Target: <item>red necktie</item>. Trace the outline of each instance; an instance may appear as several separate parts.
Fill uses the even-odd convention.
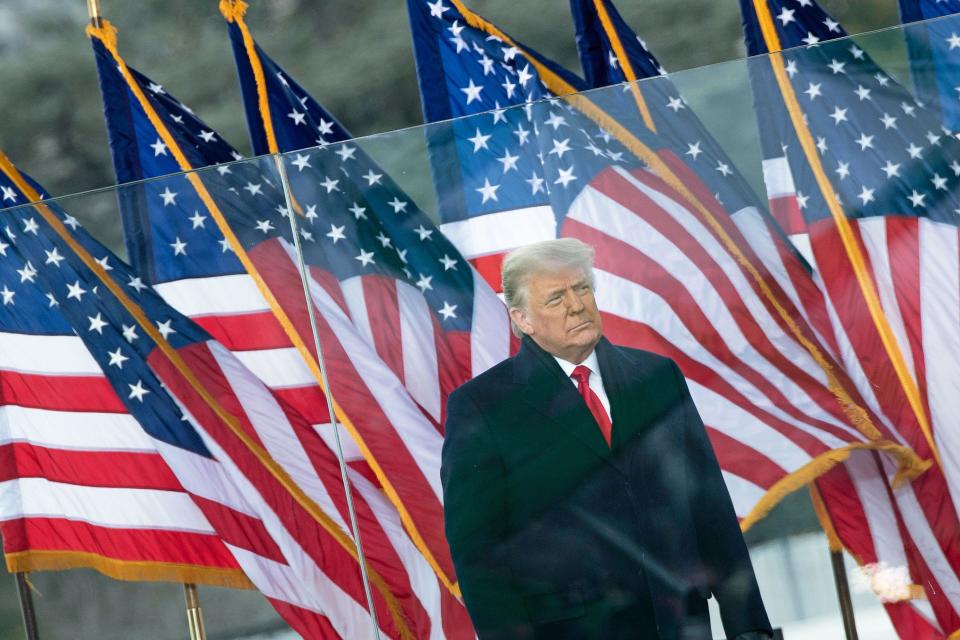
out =
[[[610,447],[611,441],[612,425],[609,417],[598,395],[593,391],[589,385],[589,378],[592,372],[589,368],[583,365],[578,365],[570,375],[577,383],[578,390],[599,427],[604,438]]]

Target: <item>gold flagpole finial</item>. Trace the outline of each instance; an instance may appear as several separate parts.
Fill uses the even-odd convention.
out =
[[[101,26],[101,17],[99,4],[99,0],[87,0],[87,4],[88,14],[90,18],[90,22],[92,26],[99,29]]]

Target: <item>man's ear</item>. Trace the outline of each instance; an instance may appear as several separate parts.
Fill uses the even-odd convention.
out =
[[[517,307],[509,308],[509,312],[511,319],[524,334],[531,335],[533,327],[528,320],[523,310]]]

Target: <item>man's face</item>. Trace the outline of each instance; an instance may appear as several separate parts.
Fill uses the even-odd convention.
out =
[[[542,348],[553,355],[576,364],[582,362],[591,352],[601,337],[602,325],[591,285],[586,275],[579,268],[560,268],[533,274],[528,281],[526,309],[514,308],[510,310],[512,320]]]

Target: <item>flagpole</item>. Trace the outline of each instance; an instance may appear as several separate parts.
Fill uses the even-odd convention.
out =
[[[204,640],[206,639],[201,607],[200,604],[196,584],[192,583],[183,583],[186,606],[186,609],[190,640]]]
[[[847,574],[844,563],[842,551],[831,549],[830,553],[833,575],[845,633],[846,640],[858,640],[853,607]]]
[[[96,28],[101,28],[101,17],[99,5],[99,0],[87,0],[88,15],[89,15],[91,24]]]
[[[35,609],[30,586],[23,572],[15,572],[14,576],[16,581],[21,612],[27,640],[39,640],[39,635]]]
[[[347,470],[337,423],[330,384],[321,347],[315,312],[307,276],[306,266],[302,251],[290,185],[281,153],[273,154],[280,176],[287,214],[290,220],[292,237],[298,261],[298,266],[320,374],[336,446],[336,453],[339,464],[352,529],[365,593],[373,625],[373,639],[379,640],[379,625],[367,574],[366,563]]]
[[[846,640],[858,640],[853,607],[846,570],[843,559],[843,546],[821,494],[815,483],[809,483],[808,488],[811,502],[819,522],[827,538],[831,561],[832,571],[845,633]]]

